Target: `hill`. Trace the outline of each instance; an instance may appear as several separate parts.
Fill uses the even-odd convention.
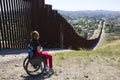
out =
[[[115,17],[115,18],[119,17],[120,19],[120,11],[114,11],[100,10],[90,10],[76,11],[68,11],[58,10],[59,13],[65,15],[70,16],[70,17],[78,19],[82,17],[95,17],[100,19],[105,18],[109,19]]]

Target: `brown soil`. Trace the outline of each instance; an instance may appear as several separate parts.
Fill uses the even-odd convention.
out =
[[[80,60],[73,60],[75,59],[67,60],[62,60],[59,62],[54,60],[54,57],[53,60],[55,73],[49,78],[47,78],[45,79],[39,76],[37,77],[31,77],[27,75],[27,74],[23,68],[23,61],[25,57],[25,54],[23,57],[19,58],[17,57],[13,59],[1,61],[0,64],[0,80],[120,80],[120,60],[119,58],[120,56],[114,55],[110,57],[93,56],[89,56],[91,57],[91,60],[89,61],[86,59],[82,57],[81,58]],[[3,56],[4,58],[6,57],[4,56]]]

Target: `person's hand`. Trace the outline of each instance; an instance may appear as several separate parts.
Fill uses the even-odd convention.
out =
[[[43,47],[39,46],[37,48],[37,52],[39,53],[43,51]]]
[[[41,47],[40,52],[44,51],[43,50],[43,47]]]

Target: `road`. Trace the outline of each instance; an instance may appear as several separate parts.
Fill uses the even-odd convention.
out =
[[[105,26],[105,22],[104,21],[102,31],[99,41],[96,46],[96,48],[95,46],[93,50],[95,50],[99,47],[105,36],[105,29],[104,31]]]

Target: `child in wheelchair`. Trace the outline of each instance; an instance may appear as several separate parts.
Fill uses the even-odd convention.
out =
[[[38,31],[33,31],[33,33],[32,31],[30,35],[31,37],[31,38],[29,42],[29,46],[32,46],[33,50],[33,56],[37,56],[46,58],[45,62],[46,68],[48,71],[48,72],[52,74],[53,73],[54,73],[52,61],[52,55],[48,54],[48,52],[44,52],[42,51],[43,49],[41,45],[40,46],[39,37],[40,37]]]

